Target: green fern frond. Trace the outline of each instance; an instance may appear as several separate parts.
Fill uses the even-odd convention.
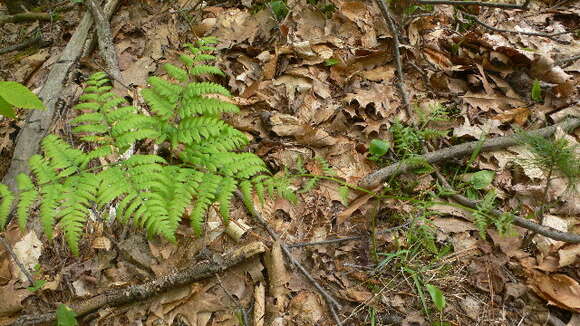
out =
[[[219,113],[226,112],[230,112],[235,113],[239,112],[239,108],[236,105],[216,99],[212,98],[206,98],[198,96],[193,97],[185,97],[183,104],[179,108],[179,115],[182,117],[191,117],[197,115],[215,115]]]
[[[231,203],[237,189],[241,189],[244,204],[253,212],[252,195],[253,190],[263,205],[267,191],[271,197],[281,196],[292,201],[297,200],[289,177],[271,177],[264,161],[253,153],[240,152],[249,141],[245,134],[220,120],[220,113],[240,111],[236,105],[205,95],[216,94],[232,96],[224,86],[210,82],[188,82],[189,77],[204,74],[225,75],[215,66],[195,63],[212,61],[217,58],[209,54],[216,39],[205,38],[198,41],[196,46],[189,46],[194,57],[180,56],[185,68],[167,64],[165,68],[169,76],[182,83],[175,83],[156,77],[149,78],[150,88],[143,91],[142,96],[153,114],[132,106],[126,106],[126,100],[113,94],[106,74],[98,73],[91,76],[76,108],[81,112],[72,122],[74,130],[83,140],[94,143],[85,151],[76,149],[55,136],[47,136],[42,143],[42,155],[33,155],[29,163],[33,178],[21,174],[17,178],[20,195],[17,202],[17,216],[20,227],[25,228],[31,208],[39,201],[40,222],[47,237],[52,240],[56,223],[72,252],[78,256],[81,238],[88,218],[93,209],[99,211],[114,203],[116,207],[115,219],[123,223],[132,223],[146,230],[149,236],[161,236],[170,241],[176,241],[176,232],[187,207],[192,205],[191,224],[196,234],[201,234],[206,213],[211,205],[218,204],[219,212],[226,224],[229,220]],[[115,157],[140,140],[150,140],[167,147],[170,153],[168,161],[157,155],[136,154],[116,162]],[[5,185],[0,185],[0,226],[6,223],[13,198],[12,194]],[[138,150],[145,150],[152,142],[148,142]]]
[[[231,96],[231,93],[224,87],[218,84],[210,82],[200,82],[198,83],[192,83],[186,86],[184,93],[185,96],[190,98],[197,97],[208,94],[220,94],[229,97]]]
[[[183,90],[181,86],[177,85],[166,80],[158,77],[153,76],[148,78],[148,81],[154,91],[160,95],[166,98],[169,102],[173,103],[177,102]]]
[[[8,220],[11,208],[12,203],[15,197],[5,184],[0,184],[0,200],[1,198],[0,205],[0,231],[3,231]]]
[[[63,169],[73,167],[82,168],[87,163],[86,158],[83,152],[73,148],[62,140],[54,135],[49,135],[43,139],[41,146],[45,154],[50,160],[51,166],[55,169]]]
[[[208,65],[197,65],[193,67],[189,70],[189,74],[193,76],[198,76],[208,74],[218,75],[221,76],[225,76],[225,73],[220,69],[214,66]]]
[[[69,247],[76,257],[79,253],[79,241],[85,225],[92,203],[97,196],[100,183],[100,178],[96,175],[89,173],[83,173],[77,176],[69,178],[63,186],[64,194],[63,193],[64,200],[62,201],[59,214],[60,218],[59,225],[63,230],[65,239]]]
[[[255,209],[253,204],[252,195],[253,186],[251,182],[248,180],[244,180],[239,184],[239,188],[242,195],[242,200],[247,209],[252,213],[255,213]]]
[[[222,179],[221,177],[210,173],[204,175],[202,181],[198,187],[204,191],[199,193],[194,204],[190,218],[191,218],[191,225],[197,235],[202,235],[202,226],[204,219],[204,215],[209,207],[213,202],[216,197],[216,195],[219,191],[219,187],[221,183]]]
[[[38,184],[43,185],[41,184],[46,184],[54,181],[57,179],[57,175],[55,171],[49,167],[48,160],[37,154],[32,156],[29,160],[29,166],[33,173],[36,178]]]
[[[42,187],[40,192],[41,192],[40,216],[40,220],[43,231],[46,235],[48,239],[53,239],[53,232],[56,216],[60,206],[62,185],[60,184],[49,184]]]
[[[17,219],[20,230],[23,231],[25,230],[27,222],[30,209],[32,205],[38,197],[38,192],[34,186],[31,179],[25,174],[21,173],[16,176],[17,185],[19,190],[19,199],[17,207]]]
[[[157,93],[150,89],[144,89],[141,93],[145,101],[149,106],[152,110],[152,111],[163,119],[167,120],[175,113],[176,104],[171,102],[165,97],[161,95],[157,94]]]
[[[235,191],[237,190],[237,183],[235,179],[226,177],[227,178],[223,178],[217,198],[217,201],[219,204],[220,215],[222,216],[224,223],[228,223],[230,218],[230,204]]]
[[[169,64],[165,64],[163,67],[166,72],[173,78],[182,82],[188,81],[189,77],[187,71],[175,66],[176,65]]]

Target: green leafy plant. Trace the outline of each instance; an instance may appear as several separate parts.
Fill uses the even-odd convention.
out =
[[[390,145],[387,141],[379,139],[373,139],[370,144],[369,147],[369,153],[371,154],[369,158],[371,160],[377,161],[378,160],[387,153],[390,147]]]
[[[56,311],[57,322],[57,326],[74,326],[78,325],[78,321],[76,319],[76,314],[72,309],[67,306],[63,304],[59,304]]]
[[[506,212],[499,216],[492,213],[495,207],[494,204],[496,197],[495,191],[489,191],[479,203],[476,210],[473,211],[474,223],[477,228],[482,239],[486,239],[486,231],[488,227],[492,225],[496,227],[499,233],[503,235],[509,235],[512,231],[513,221],[515,217],[513,214]]]
[[[212,75],[225,75],[217,67],[203,63],[216,59],[210,53],[216,40],[207,38],[188,46],[191,55],[180,55],[181,67],[166,63],[164,68],[170,78],[149,77],[150,88],[143,90],[142,95],[152,114],[143,113],[142,109],[126,105],[124,99],[113,94],[104,73],[96,73],[90,77],[79,104],[75,108],[83,113],[70,122],[77,127],[72,130],[91,146],[89,150],[75,149],[57,136],[49,135],[41,143],[43,155],[34,155],[29,162],[33,178],[21,173],[17,178],[19,193],[16,212],[18,223],[24,229],[31,208],[36,202],[40,203],[40,221],[44,232],[50,240],[53,236],[55,227],[60,228],[73,254],[79,254],[79,242],[90,212],[105,212],[111,204],[115,206],[115,219],[123,223],[130,222],[147,230],[148,236],[161,236],[170,241],[176,241],[175,232],[181,221],[187,218],[197,234],[201,234],[206,211],[216,202],[225,224],[229,219],[229,211],[233,195],[239,189],[243,195],[244,204],[253,210],[253,192],[262,200],[266,194],[295,199],[295,194],[289,190],[288,179],[271,177],[265,163],[255,154],[241,151],[249,141],[244,134],[227,124],[220,118],[221,114],[239,112],[237,106],[217,98],[230,96],[229,91],[221,85],[206,81],[195,81],[202,77]],[[152,141],[169,149],[169,158],[153,154],[136,154],[127,158],[122,155],[127,149]],[[0,185],[0,226],[4,227],[14,197],[5,185]],[[191,213],[185,213],[189,206]]]
[[[44,109],[44,106],[41,100],[25,86],[19,83],[11,81],[0,81],[0,114],[11,118],[15,118],[14,108],[35,109]]]
[[[542,94],[541,85],[539,80],[534,80],[531,90],[531,94],[530,94],[533,101],[538,102],[542,102]]]
[[[538,213],[541,218],[549,200],[548,193],[553,178],[557,175],[566,179],[568,189],[573,191],[580,173],[580,159],[575,145],[571,144],[564,138],[554,140],[535,134],[521,131],[517,134],[518,140],[521,144],[526,145],[530,150],[532,157],[528,159],[520,159],[519,161],[523,166],[539,168],[547,174],[543,195],[544,201]]]
[[[289,10],[285,1],[283,0],[272,0],[274,1],[270,1],[270,6],[272,10],[272,12],[274,16],[278,22],[282,21],[288,14]]]
[[[471,185],[474,189],[480,190],[485,188],[491,185],[495,175],[494,171],[487,170],[483,170],[474,173],[471,175],[469,181]]]
[[[341,62],[338,59],[334,58],[329,58],[324,61],[324,65],[327,66],[332,66],[337,64]]]
[[[437,287],[431,284],[426,284],[425,287],[426,287],[437,310],[441,312],[445,308],[446,304],[445,296],[444,295],[442,291]]]

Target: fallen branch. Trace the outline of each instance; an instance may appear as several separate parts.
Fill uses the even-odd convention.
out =
[[[527,219],[515,215],[513,222],[516,225],[555,240],[571,243],[580,243],[580,234],[569,233],[560,231],[553,228],[535,223]],[[459,194],[449,194],[448,196],[460,204],[469,207],[476,210],[478,206],[478,202],[469,199]],[[447,181],[442,174],[436,171],[436,176],[445,188],[453,190],[452,186]],[[505,213],[497,209],[492,209],[489,213],[495,216],[500,216]]]
[[[184,286],[194,282],[209,278],[230,268],[254,256],[265,252],[267,248],[262,242],[253,242],[231,252],[222,255],[223,262],[212,261],[196,264],[171,274],[156,279],[144,284],[132,286],[126,288],[111,290],[77,304],[73,304],[69,306],[79,317],[107,306],[117,306],[147,299],[173,288]],[[54,312],[40,315],[29,315],[23,316],[16,320],[12,325],[16,326],[52,322],[56,320],[56,315]]]
[[[425,161],[431,164],[451,159],[468,155],[477,150],[484,152],[496,150],[520,144],[515,135],[499,137],[490,139],[484,142],[476,141],[465,143],[421,155],[418,160],[408,161],[403,160],[369,174],[359,182],[359,186],[368,189],[378,186],[390,177],[408,172],[423,165]],[[559,126],[565,131],[571,131],[580,126],[580,118],[569,118],[562,122],[549,127],[542,128],[531,132],[533,134],[545,137],[551,136]]]
[[[549,34],[540,32],[530,32],[510,30],[502,29],[491,26],[479,20],[476,16],[465,13],[462,15],[474,20],[478,24],[486,28],[496,32],[504,33],[519,34],[532,36],[545,37],[553,40],[559,43],[568,43],[557,39],[556,36],[572,33],[571,31],[562,32]]]
[[[295,248],[320,245],[334,244],[348,241],[352,241],[364,239],[368,239],[368,235],[364,235],[362,236],[354,236],[342,238],[324,240],[312,242],[308,242],[298,243],[287,245],[289,249],[290,248]],[[402,225],[390,228],[376,232],[376,234],[383,234],[401,229],[406,228],[410,223],[410,221]]]
[[[462,6],[473,5],[478,6],[498,8],[507,9],[518,9],[527,10],[528,5],[531,0],[526,0],[522,5],[503,3],[490,2],[470,1],[457,1],[435,0],[418,0],[414,1],[415,4],[434,5],[453,5]]]
[[[22,13],[11,15],[0,15],[0,24],[9,23],[16,23],[34,21],[40,20],[45,21],[49,21],[53,19],[52,15],[48,13],[26,12],[27,13]]]
[[[107,73],[115,81],[112,83],[121,83],[124,87],[123,79],[119,68],[116,50],[113,43],[113,39],[110,27],[109,20],[105,15],[102,9],[96,4],[95,0],[88,0],[87,3],[92,13],[95,22],[100,54],[105,61],[108,69]],[[115,89],[119,89],[118,85],[114,85]]]
[[[24,49],[28,47],[36,45],[40,48],[48,46],[53,43],[50,41],[42,40],[42,38],[40,34],[35,37],[33,37],[18,44],[17,44],[0,49],[0,54],[3,54]]]
[[[257,220],[260,225],[265,229],[275,242],[279,242],[283,252],[292,265],[293,265],[310,281],[319,293],[325,300],[337,325],[343,325],[335,309],[342,309],[342,307],[313,277],[293,256],[288,247],[280,238],[278,235],[269,225],[256,210],[252,210],[248,209],[248,211],[253,218]],[[235,194],[243,201],[243,196],[238,190]]]

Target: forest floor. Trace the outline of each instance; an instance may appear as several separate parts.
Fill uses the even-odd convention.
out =
[[[230,89],[241,113],[227,116],[228,122],[251,137],[250,150],[264,159],[274,173],[288,173],[300,168],[299,161],[311,176],[325,176],[309,191],[299,193],[296,205],[283,199],[268,201],[257,209],[283,241],[276,243],[236,200],[233,206],[232,221],[248,228],[237,241],[227,234],[217,213],[210,211],[202,238],[185,225],[179,230],[177,243],[145,238],[136,229],[96,219],[88,223],[79,258],[72,256],[61,236],[50,242],[34,228],[22,233],[13,221],[3,235],[26,267],[32,268],[35,279],[47,281],[34,292],[6,250],[0,246],[0,325],[9,325],[19,317],[55,311],[57,304],[79,302],[108,290],[143,283],[259,240],[272,249],[214,277],[170,290],[143,301],[99,309],[78,318],[81,325],[244,325],[244,315],[251,325],[336,325],[427,325],[580,325],[580,244],[553,240],[515,225],[502,235],[509,221],[484,217],[492,207],[565,232],[580,233],[580,203],[576,179],[560,177],[558,170],[532,164],[536,151],[524,144],[490,150],[476,147],[474,151],[376,181],[367,191],[357,187],[367,176],[394,163],[472,140],[482,145],[488,140],[553,125],[580,114],[578,81],[580,76],[580,1],[532,0],[527,8],[505,8],[391,1],[390,10],[396,27],[393,32],[376,1],[315,0],[259,1],[123,0],[111,18],[111,29],[123,82],[131,88],[118,90],[135,104],[144,103],[138,92],[146,86],[148,76],[163,75],[162,64],[176,62],[185,45],[207,35],[218,38],[218,65],[227,76],[215,80]],[[38,35],[47,43],[0,54],[0,80],[17,81],[38,92],[86,10],[80,3],[40,1],[45,13],[66,6],[52,22],[0,23],[0,50]],[[107,66],[96,49],[75,63],[61,98],[51,130],[77,146],[83,146],[68,125],[87,76]],[[19,111],[19,119],[0,118],[0,177],[9,169],[18,131],[26,124],[25,111]],[[338,304],[331,311],[328,300],[280,252],[280,243],[290,247],[291,254]],[[489,207],[450,206],[449,187],[473,201],[487,200]],[[577,152],[579,131],[554,130],[553,142],[564,139]],[[398,39],[402,74],[398,74],[394,38]]]

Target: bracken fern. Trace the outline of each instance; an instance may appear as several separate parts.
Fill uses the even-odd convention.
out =
[[[214,95],[230,96],[229,91],[217,83],[193,80],[208,75],[225,75],[219,68],[203,63],[216,58],[206,52],[215,50],[210,46],[216,40],[202,39],[195,45],[187,45],[192,55],[180,55],[181,67],[169,64],[164,67],[170,79],[151,77],[148,81],[151,87],[142,91],[142,96],[152,113],[145,115],[143,109],[126,105],[125,100],[113,94],[106,75],[102,73],[93,74],[89,79],[80,103],[74,107],[82,113],[70,122],[76,127],[72,130],[92,146],[90,151],[77,150],[55,135],[46,136],[41,145],[43,155],[34,155],[29,161],[32,177],[22,174],[17,177],[19,191],[16,208],[16,217],[20,228],[25,227],[32,208],[39,201],[40,222],[48,239],[53,237],[55,225],[60,228],[71,250],[76,256],[79,252],[79,242],[90,213],[104,209],[108,205],[114,204],[116,208],[115,217],[121,222],[131,222],[145,229],[149,236],[161,236],[171,241],[176,241],[175,231],[190,207],[189,221],[197,234],[201,234],[206,211],[216,202],[224,222],[228,222],[233,194],[240,188],[245,206],[253,210],[253,192],[263,202],[265,194],[296,200],[295,194],[290,190],[288,180],[271,176],[264,162],[255,154],[241,151],[249,141],[244,134],[221,120],[221,114],[239,112],[238,106],[218,99]],[[157,155],[138,154],[106,164],[104,158],[118,157],[137,142],[146,139],[168,144],[172,158],[167,160]],[[5,185],[0,184],[0,229],[5,226],[14,197]]]

